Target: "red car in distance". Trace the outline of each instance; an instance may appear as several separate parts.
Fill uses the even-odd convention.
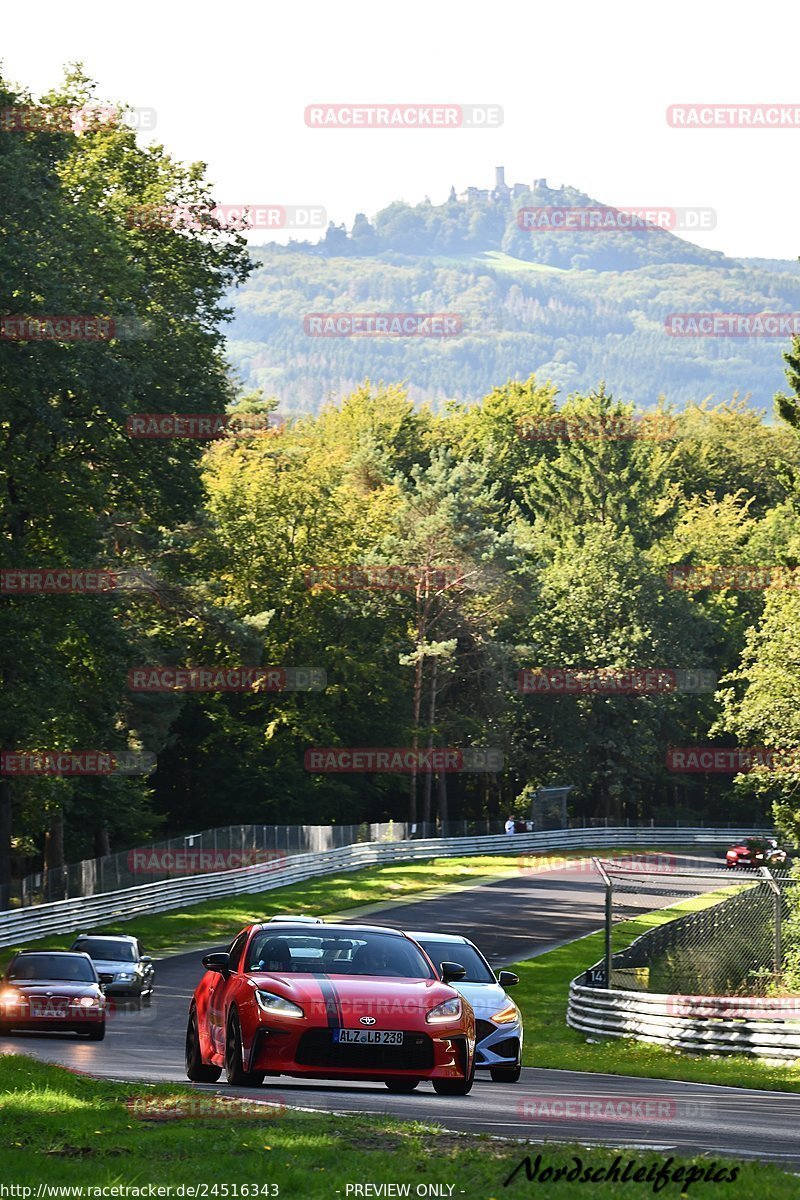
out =
[[[216,1082],[224,1066],[228,1083],[238,1086],[260,1086],[267,1075],[382,1082],[393,1092],[412,1092],[421,1081],[430,1081],[438,1094],[465,1095],[472,1089],[475,1069],[475,1020],[471,1007],[448,982],[462,977],[465,969],[455,962],[440,964],[442,980],[419,945],[400,931],[370,926],[280,922],[249,925],[236,936],[228,951],[208,954],[202,960],[206,970],[191,1001],[186,1039],[186,1074],[194,1082]]]
[[[726,866],[730,868],[738,866],[758,867],[763,866],[770,866],[781,867],[785,865],[788,857],[786,851],[779,847],[776,839],[751,838],[742,843],[732,846],[726,853]]]

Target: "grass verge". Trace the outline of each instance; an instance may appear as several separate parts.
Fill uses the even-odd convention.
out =
[[[253,1116],[254,1106],[238,1107],[234,1099],[171,1085],[118,1084],[95,1080],[20,1056],[0,1057],[0,1117],[4,1134],[0,1148],[0,1177],[5,1183],[33,1189],[26,1196],[36,1196],[38,1187],[49,1184],[63,1189],[123,1186],[118,1195],[136,1196],[132,1189],[156,1185],[155,1195],[168,1196],[167,1187],[208,1185],[207,1197],[278,1196],[286,1200],[334,1200],[347,1195],[347,1184],[406,1184],[414,1197],[420,1184],[431,1186],[430,1194],[485,1200],[532,1193],[523,1169],[506,1188],[504,1182],[528,1153],[533,1161],[541,1153],[540,1171],[561,1165],[574,1168],[573,1155],[581,1159],[581,1170],[603,1171],[615,1162],[615,1151],[547,1143],[546,1147],[493,1139],[485,1135],[456,1135],[434,1126],[388,1118],[303,1113],[268,1105],[265,1117]],[[652,1151],[622,1151],[618,1172],[633,1158],[637,1168],[667,1165],[670,1173],[693,1165],[706,1174],[713,1167],[719,1182],[694,1182],[689,1195],[697,1198],[756,1195],[762,1200],[788,1200],[797,1196],[797,1180],[774,1166],[705,1158],[679,1158]],[[653,1182],[628,1183],[599,1180],[579,1184],[580,1196],[610,1200],[653,1194]],[[562,1178],[547,1181],[547,1195],[575,1196],[575,1183]],[[658,1191],[663,1197],[680,1196],[685,1185],[675,1180]],[[718,1186],[730,1180],[736,1190]],[[188,1115],[174,1118],[177,1107]]]
[[[92,932],[113,933],[135,932],[150,954],[178,953],[195,945],[227,942],[246,924],[283,912],[329,916],[357,906],[383,902],[388,904],[411,897],[420,899],[428,892],[475,885],[485,879],[514,874],[516,866],[515,856],[476,856],[406,862],[316,878],[284,887],[205,901],[182,909],[131,918],[136,924],[118,920],[101,927],[92,927]],[[65,948],[75,936],[71,933],[36,941],[37,948]],[[7,958],[13,953],[10,949],[1,953]]]
[[[520,983],[512,994],[523,1014],[525,1026],[524,1065],[531,1066],[707,1083],[771,1090],[800,1091],[800,1064],[780,1066],[739,1054],[726,1056],[694,1055],[632,1040],[609,1038],[595,1042],[565,1024],[569,982],[604,956],[604,935],[598,932],[509,968],[520,974]],[[614,950],[620,950],[649,929],[720,900],[719,893],[703,895],[614,926]]]
[[[567,863],[567,856],[554,854],[535,856],[528,852],[504,855],[439,858],[401,863],[326,876],[275,889],[207,901],[178,910],[129,918],[136,924],[118,920],[101,927],[92,927],[92,932],[115,933],[135,932],[149,953],[166,955],[199,946],[229,941],[242,926],[280,912],[308,913],[327,917],[366,905],[421,899],[447,890],[473,886],[487,880],[529,871],[537,857],[545,859],[550,869]],[[70,933],[37,940],[38,948],[67,948],[79,929]],[[577,847],[569,851],[569,860],[598,852]],[[7,961],[19,946],[0,951],[0,961]],[[633,851],[618,848],[614,854],[659,852],[640,848]]]

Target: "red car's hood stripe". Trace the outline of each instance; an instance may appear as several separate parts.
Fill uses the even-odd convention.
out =
[[[324,1004],[329,1028],[340,1028],[344,1024],[342,1011],[339,996],[335,986],[326,973],[316,971],[313,976],[317,979]]]

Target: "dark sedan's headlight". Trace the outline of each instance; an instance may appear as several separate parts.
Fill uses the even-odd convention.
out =
[[[286,1017],[301,1018],[305,1015],[302,1008],[290,1001],[278,995],[256,988],[255,993],[258,1005],[262,1012]]]

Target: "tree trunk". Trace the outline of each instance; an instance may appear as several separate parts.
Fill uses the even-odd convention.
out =
[[[448,808],[447,785],[447,774],[443,771],[439,771],[437,778],[438,802],[438,809],[439,819],[443,829],[443,833],[446,837],[446,826],[449,819]]]
[[[417,778],[416,757],[418,749],[418,734],[421,706],[423,661],[421,656],[415,664],[415,672],[413,706],[413,722],[412,743],[413,759],[410,780],[409,813],[409,822],[415,826],[417,819]]]
[[[433,747],[434,727],[436,708],[438,665],[438,657],[433,657],[429,698],[428,729],[427,745],[429,752]],[[424,793],[423,820],[427,825],[431,820],[433,772],[429,770],[425,774]]]
[[[104,823],[95,828],[94,833],[94,843],[95,857],[100,858],[110,856],[111,852],[109,835],[107,825]]]
[[[46,893],[47,898],[51,900],[66,898],[66,883],[64,867],[64,833],[63,810],[59,808],[52,818],[50,826],[45,836],[44,857],[44,869],[47,874]]]
[[[10,907],[12,882],[11,873],[12,797],[11,792],[11,780],[7,779],[0,779],[0,908]]]

